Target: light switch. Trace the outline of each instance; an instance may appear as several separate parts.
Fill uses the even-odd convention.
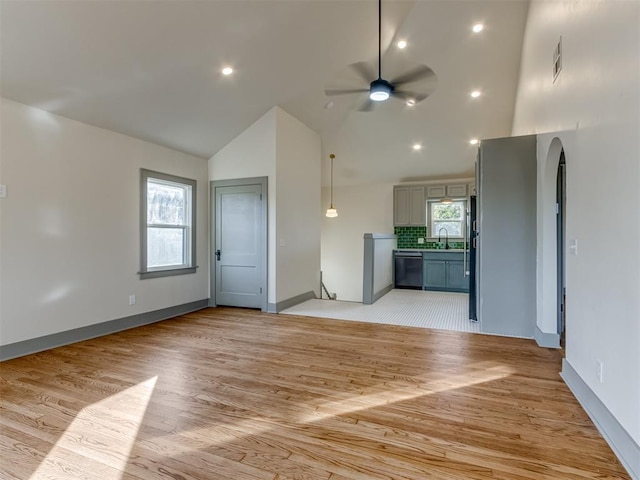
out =
[[[0,184],[0,198],[6,198],[7,196],[7,189],[6,185],[2,184]]]
[[[574,239],[570,241],[570,244],[568,248],[570,253],[575,256],[579,255],[578,254],[578,243],[577,239]]]
[[[424,240],[426,239],[423,238],[418,238],[417,241],[418,244],[424,244]]]

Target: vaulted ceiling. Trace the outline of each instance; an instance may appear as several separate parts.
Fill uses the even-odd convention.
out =
[[[426,64],[438,75],[435,93],[412,108],[397,100],[388,101],[369,112],[357,111],[367,94],[327,98],[324,89],[328,85],[356,83],[343,73],[350,63],[377,61],[378,7],[376,0],[294,0],[161,1],[111,0],[77,1],[2,0],[0,16],[1,93],[4,97],[73,119],[209,158],[276,104],[322,135],[324,183],[329,152],[336,153],[336,185],[472,175],[475,150],[469,139],[510,135],[528,1],[521,0],[452,0],[382,1],[382,76],[391,79],[409,64]],[[220,70],[227,65],[233,66],[234,74],[225,77]],[[485,27],[481,33],[473,33],[471,27],[480,21]],[[399,39],[408,41],[405,50],[395,47]],[[475,100],[469,96],[473,89],[482,92]],[[418,152],[411,147],[418,142],[423,147]]]

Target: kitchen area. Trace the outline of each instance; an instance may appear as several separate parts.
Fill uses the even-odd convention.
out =
[[[397,247],[393,252],[393,288],[464,293],[469,294],[469,319],[476,322],[475,309],[475,259],[474,230],[476,209],[475,184],[474,179],[464,179],[451,183],[431,183],[394,186],[394,231],[397,241]]]
[[[290,313],[431,328],[439,328],[537,339],[536,323],[538,226],[536,216],[536,195],[537,135],[482,140],[476,152],[475,176],[428,178],[410,181],[336,188],[335,198],[340,215],[322,223],[322,271],[324,284],[337,301],[314,299],[292,308]]]

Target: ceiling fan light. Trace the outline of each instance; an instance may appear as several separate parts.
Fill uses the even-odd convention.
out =
[[[383,79],[379,78],[370,83],[370,91],[369,98],[373,101],[383,101],[387,100],[390,96],[393,90],[392,84]]]

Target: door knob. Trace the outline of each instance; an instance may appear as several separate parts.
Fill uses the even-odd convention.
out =
[[[221,252],[218,248],[215,253],[217,261],[220,261],[221,253]]]

